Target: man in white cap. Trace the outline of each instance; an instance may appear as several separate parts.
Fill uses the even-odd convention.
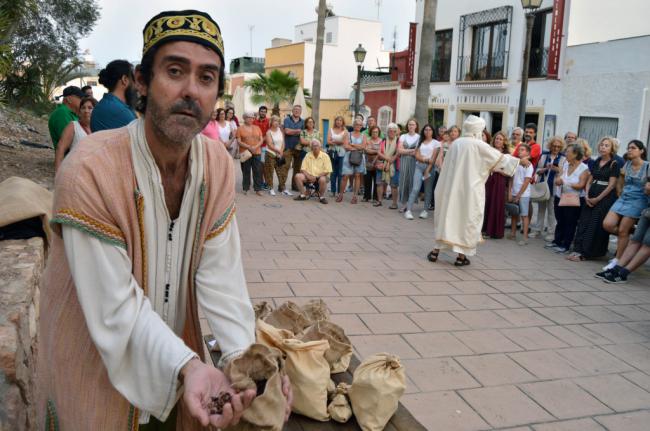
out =
[[[482,241],[481,230],[483,220],[485,201],[485,183],[490,173],[495,171],[512,177],[519,162],[517,158],[504,154],[482,141],[482,133],[485,128],[485,121],[471,114],[462,125],[462,137],[456,140],[445,157],[435,192],[436,207],[434,212],[435,242],[434,248],[427,256],[429,261],[436,263],[440,249],[450,249],[459,254],[454,265],[459,266],[469,265],[471,261],[466,257],[475,255],[478,243]]]

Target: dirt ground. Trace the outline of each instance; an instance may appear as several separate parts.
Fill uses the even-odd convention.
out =
[[[46,119],[34,116],[28,113],[0,106],[0,182],[12,176],[18,176],[28,178],[49,189],[53,190],[54,160],[54,151],[51,145]],[[34,147],[34,145],[47,147]]]

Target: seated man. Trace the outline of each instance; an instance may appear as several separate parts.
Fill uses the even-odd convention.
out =
[[[306,200],[305,184],[311,184],[316,185],[316,190],[325,193],[329,176],[332,172],[332,168],[331,161],[327,153],[321,151],[321,142],[317,139],[313,139],[310,145],[312,150],[303,159],[300,173],[296,174],[295,181],[299,189],[300,193],[294,200]],[[328,203],[324,196],[320,196],[320,202],[324,204]]]

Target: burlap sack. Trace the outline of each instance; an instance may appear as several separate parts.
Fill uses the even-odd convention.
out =
[[[330,312],[325,302],[321,299],[310,300],[310,301],[301,307],[302,311],[310,322],[315,322],[323,320],[329,320]]]
[[[307,327],[312,323],[307,318],[304,313],[295,303],[288,301],[273,311],[263,320],[276,328],[288,330],[295,334],[302,332]]]
[[[284,338],[292,335],[289,331],[279,330],[263,321],[258,321],[256,331],[258,343],[276,347],[285,354],[285,370],[291,382],[294,396],[292,411],[316,420],[325,421],[330,420],[327,411],[327,389],[330,379],[330,369],[329,364],[325,358],[325,352],[330,348],[327,340],[305,342],[292,338]]]
[[[339,383],[336,389],[336,392],[332,400],[328,406],[328,412],[334,421],[342,423],[346,423],[352,415],[352,411],[347,396],[349,388],[349,385],[345,383]]]
[[[284,362],[282,358],[282,351],[259,344],[254,344],[241,356],[232,360],[226,367],[224,371],[231,381],[233,388],[239,391],[250,389],[256,389],[258,393],[249,408],[245,410],[239,424],[226,429],[233,431],[251,431],[256,430],[279,431],[283,429],[286,406],[287,401],[282,391],[282,384],[281,377],[284,373]]]
[[[302,341],[328,340],[330,346],[329,350],[325,353],[325,357],[330,365],[330,372],[333,374],[344,372],[348,369],[353,352],[351,342],[340,326],[328,321],[318,321],[306,329],[298,338]]]
[[[263,320],[271,314],[273,310],[272,306],[265,301],[261,301],[261,302],[255,304],[254,306],[255,318],[257,319],[261,319]]]
[[[337,387],[335,382],[331,379],[330,379],[328,383],[327,389],[328,399],[331,399],[336,393],[336,389]]]
[[[405,390],[405,372],[398,357],[383,352],[372,356],[363,361],[355,371],[353,375],[353,381],[349,391],[349,396],[354,414],[358,423],[363,431],[382,431],[397,409],[399,401]]]

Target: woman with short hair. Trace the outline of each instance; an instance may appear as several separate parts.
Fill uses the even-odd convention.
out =
[[[341,191],[340,188],[342,177],[343,160],[346,152],[345,147],[349,141],[349,133],[345,125],[345,119],[341,116],[335,117],[333,127],[329,129],[327,139],[327,152],[331,160],[333,171],[331,177],[330,191],[332,196],[336,196]]]
[[[320,134],[319,130],[315,128],[315,121],[313,117],[307,117],[304,121],[304,128],[301,132],[300,137],[300,144],[302,148],[301,161],[311,150],[311,141],[315,139],[319,141],[321,140]]]
[[[556,175],[561,173],[561,168],[565,160],[563,153],[565,144],[563,138],[559,136],[555,136],[550,138],[547,144],[547,151],[544,151],[540,158],[537,169],[537,183],[544,182],[548,184],[550,195],[548,200],[542,201],[537,201],[538,208],[537,219],[537,224],[531,229],[543,235],[545,227],[548,232],[544,240],[552,242],[556,224],[554,202],[554,193],[555,189],[554,182]],[[538,234],[531,234],[532,238]]]
[[[54,166],[56,173],[65,156],[70,152],[73,151],[77,144],[85,137],[91,133],[90,123],[93,110],[97,104],[97,100],[90,96],[86,96],[80,101],[79,116],[78,120],[70,122],[63,131],[60,139],[56,147]]]
[[[575,144],[570,144],[566,150],[566,161],[562,168],[562,174],[555,179],[556,192],[555,190],[556,214],[557,223],[555,232],[554,241],[544,246],[560,253],[566,253],[570,248],[574,238],[578,221],[580,215],[581,207],[584,201],[584,189],[586,185],[589,173],[587,165],[583,163],[584,153],[582,146]]]
[[[582,261],[607,255],[609,240],[609,234],[603,227],[603,222],[609,210],[616,200],[616,185],[621,171],[614,157],[618,150],[618,142],[610,137],[605,137],[600,140],[598,147],[599,156],[592,165],[585,190],[586,194],[585,203],[582,209],[579,221],[574,244],[574,251],[567,259],[574,261]]]
[[[353,130],[350,135],[348,144],[344,145],[345,149],[345,155],[343,159],[342,173],[343,177],[342,179],[339,193],[335,202],[342,202],[344,196],[348,181],[352,181],[353,195],[351,200],[351,204],[357,204],[357,196],[361,185],[362,177],[366,172],[366,157],[364,153],[367,144],[366,137],[361,131],[363,124],[362,120],[356,119],[353,124]]]
[[[416,119],[409,119],[406,125],[407,132],[401,135],[398,142],[398,154],[400,158],[399,198],[400,206],[401,204],[400,212],[405,212],[407,203],[410,196],[413,184],[413,177],[415,170],[416,161],[415,154],[417,150],[417,146],[420,140],[420,136],[417,132],[419,126]]]
[[[374,203],[380,202],[383,198],[382,196],[378,195],[376,181],[376,166],[379,152],[382,140],[381,137],[381,131],[377,125],[370,127],[367,131],[368,133],[367,144],[365,152],[367,157],[366,164],[366,173],[364,176],[364,187],[363,202],[367,202],[372,199]]]
[[[616,255],[603,270],[612,269],[618,262],[629,240],[630,234],[641,213],[648,206],[648,198],[644,193],[645,181],[649,174],[649,165],[647,161],[647,150],[643,142],[635,139],[628,143],[626,156],[627,160],[621,171],[621,177],[617,185],[620,195],[607,214],[603,222],[603,227],[610,233],[618,236],[618,241]]]
[[[273,187],[273,172],[275,172],[278,178],[278,191],[283,194],[286,181],[286,171],[279,166],[281,162],[284,150],[284,135],[280,127],[280,118],[275,115],[271,115],[269,122],[269,128],[265,136],[266,146],[266,155],[264,163],[264,177],[269,188],[269,194],[272,196],[277,196]]]

